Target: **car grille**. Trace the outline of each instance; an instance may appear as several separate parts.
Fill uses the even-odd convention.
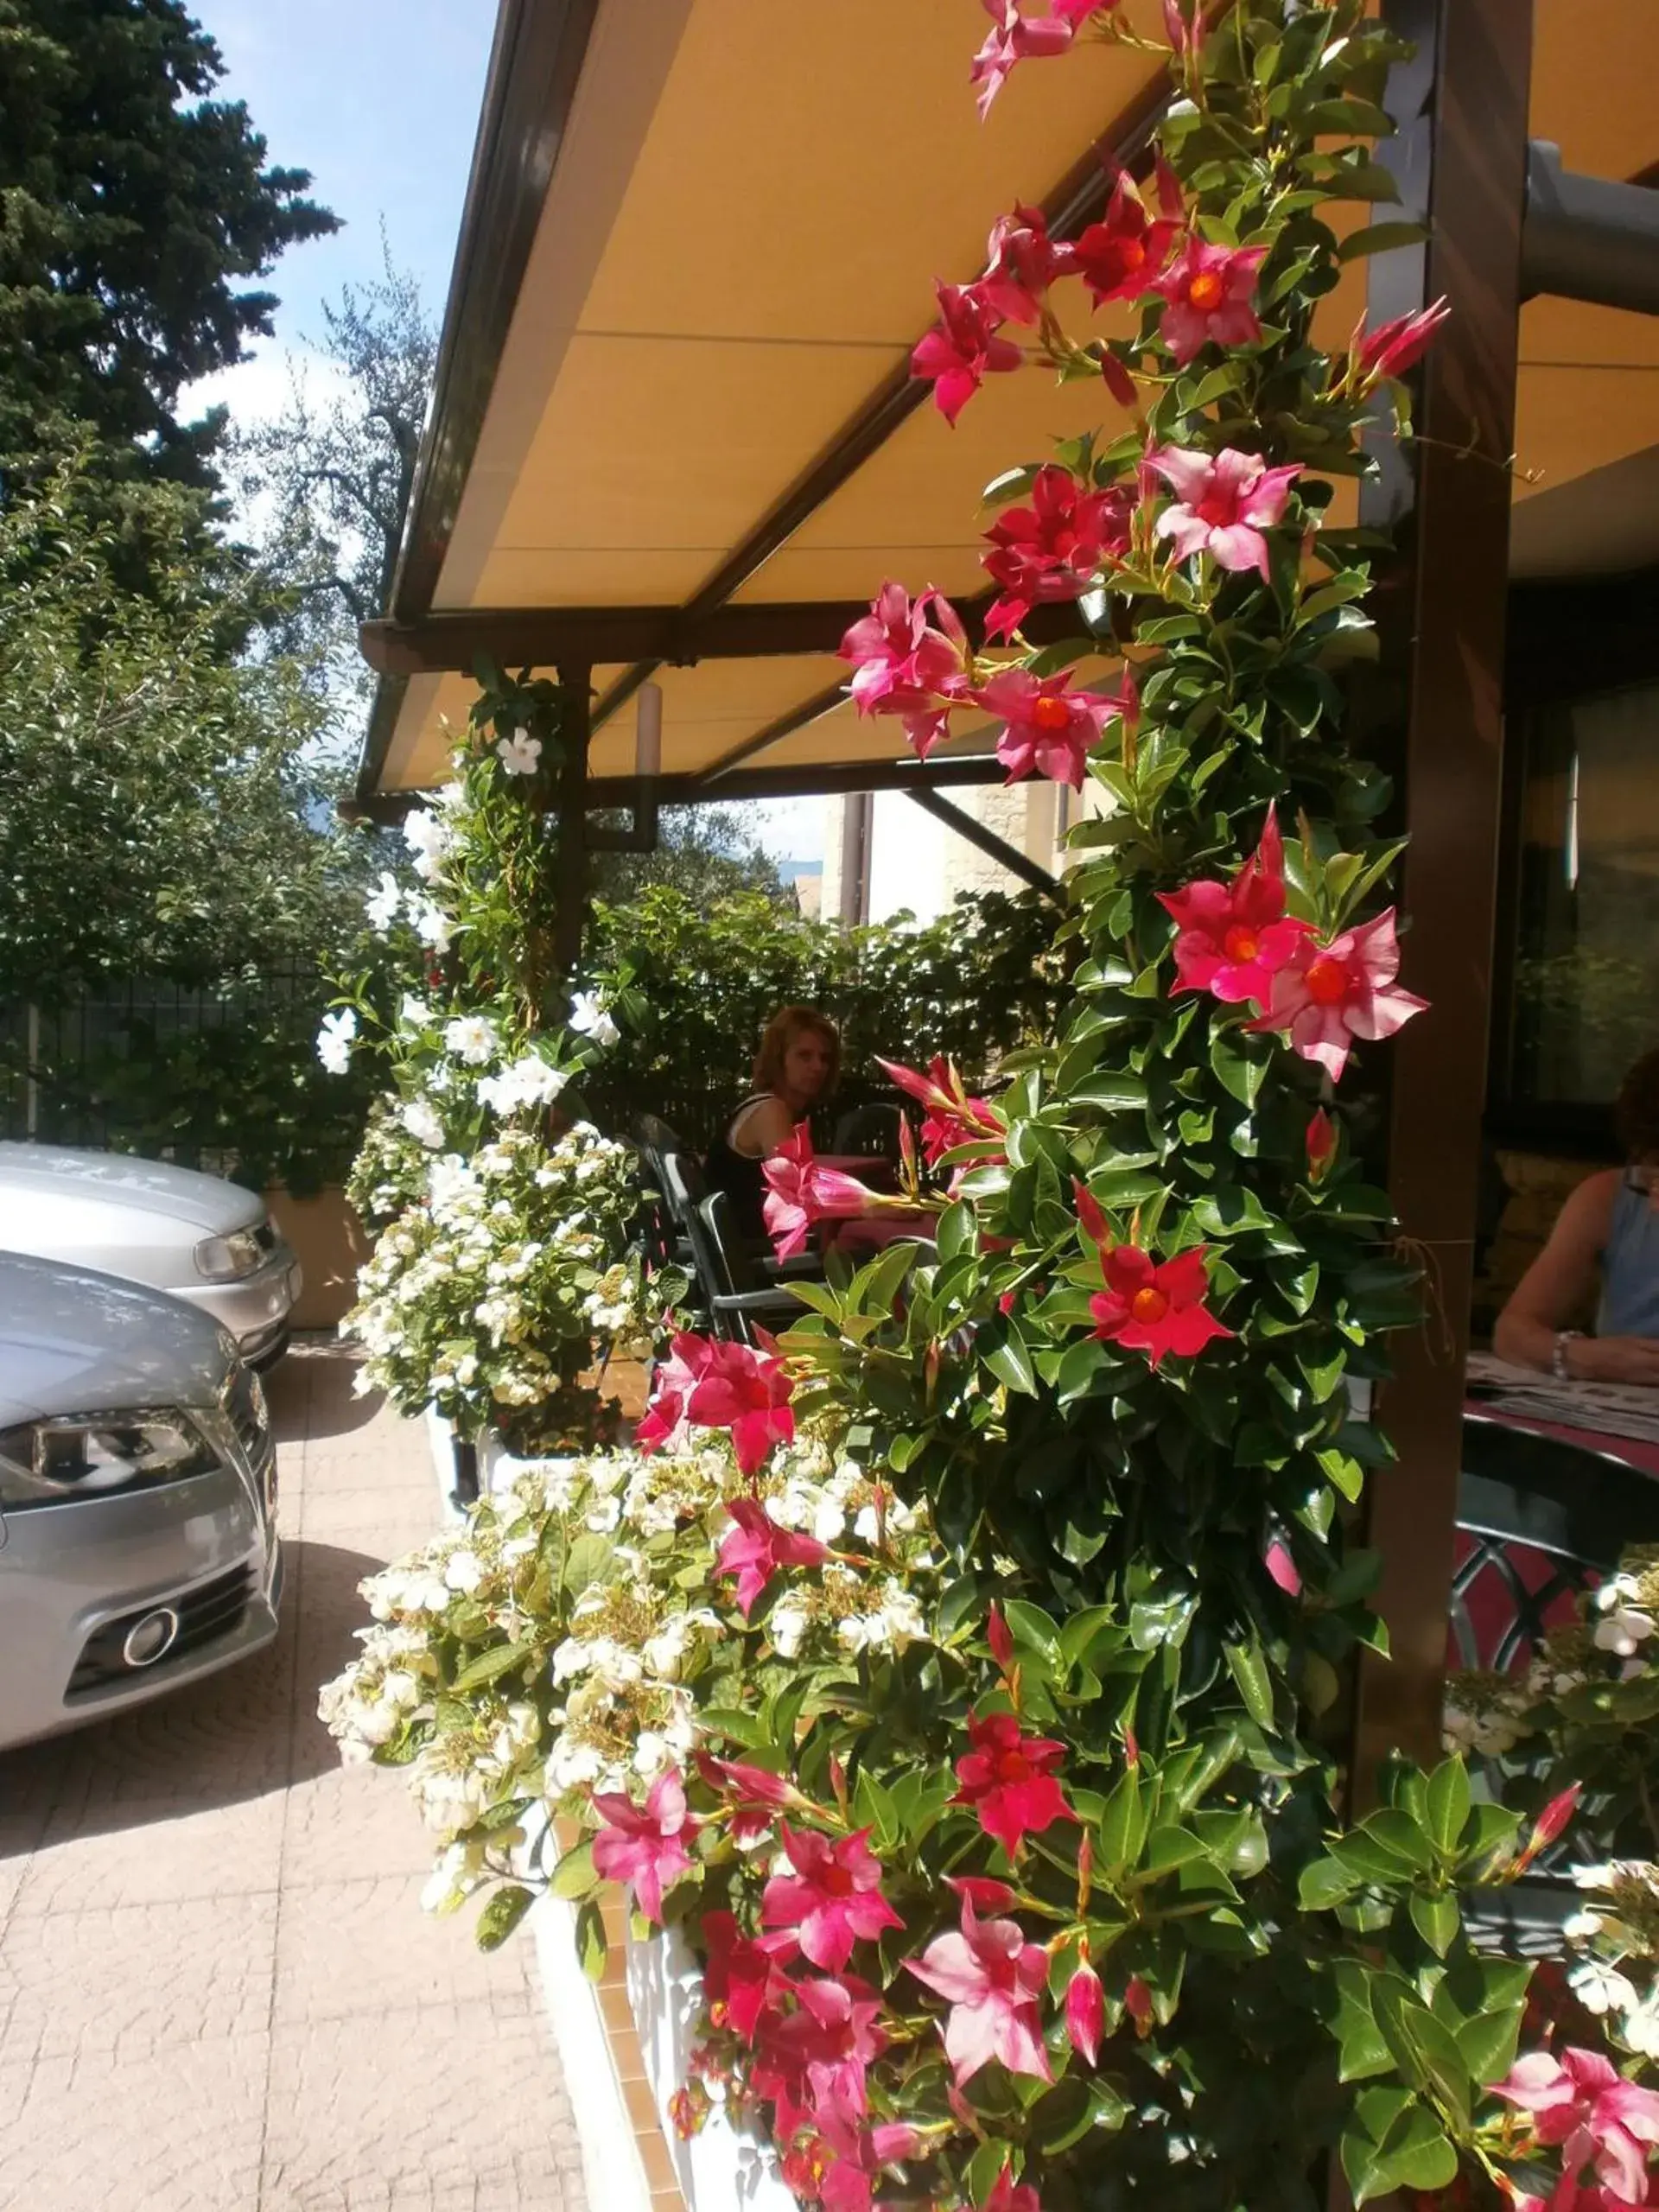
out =
[[[145,1672],[164,1675],[175,1662],[225,1637],[242,1623],[257,1586],[253,1568],[244,1565],[172,1599],[160,1599],[103,1624],[86,1643],[71,1677],[66,1700],[70,1703],[117,1682],[130,1682]],[[123,1648],[132,1629],[162,1605],[169,1605],[179,1619],[176,1636],[164,1655],[150,1669],[135,1668],[125,1660]]]

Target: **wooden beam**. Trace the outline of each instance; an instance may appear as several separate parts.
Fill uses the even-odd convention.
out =
[[[554,960],[560,989],[579,961],[588,896],[588,808],[594,804],[589,776],[591,670],[573,663],[561,667],[558,678],[566,696],[559,734],[563,753],[557,785],[558,894],[554,937]]]
[[[1414,443],[1380,445],[1381,480],[1362,491],[1361,521],[1395,531],[1395,586],[1379,605],[1379,680],[1357,703],[1356,737],[1395,772],[1409,847],[1401,901],[1412,925],[1403,943],[1402,982],[1432,1003],[1389,1047],[1389,1183],[1407,1237],[1425,1263],[1428,1323],[1395,1339],[1396,1377],[1381,1395],[1380,1416],[1400,1459],[1372,1479],[1368,1529],[1384,1563],[1379,1599],[1394,1657],[1362,1668],[1353,1773],[1362,1802],[1381,1758],[1395,1748],[1427,1764],[1438,1759],[1491,1001],[1496,859],[1500,817],[1505,619],[1533,0],[1382,0],[1382,20],[1417,47],[1390,79],[1389,104],[1400,130],[1378,152],[1399,181],[1403,207],[1432,224],[1430,241],[1372,261],[1369,306],[1372,322],[1448,295],[1454,312],[1425,361]]]

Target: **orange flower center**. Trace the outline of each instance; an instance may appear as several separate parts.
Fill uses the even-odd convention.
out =
[[[1246,927],[1236,926],[1227,931],[1224,939],[1224,949],[1229,959],[1236,963],[1249,963],[1256,958],[1260,949],[1258,938]]]
[[[1211,310],[1221,302],[1224,289],[1222,278],[1215,271],[1205,270],[1191,278],[1187,289],[1188,301],[1191,305],[1203,311]]]
[[[1056,733],[1066,729],[1070,725],[1071,713],[1064,699],[1057,695],[1045,695],[1036,702],[1032,713],[1032,720],[1037,728],[1046,732]]]
[[[1006,1784],[1020,1783],[1029,1778],[1031,1770],[1029,1761],[1018,1751],[1011,1751],[1002,1754],[998,1758],[996,1769],[999,1780]]]
[[[1122,242],[1121,260],[1126,269],[1137,270],[1143,265],[1147,258],[1147,249],[1143,241],[1137,238],[1128,238]]]
[[[1161,1320],[1169,1310],[1169,1301],[1166,1294],[1154,1287],[1147,1286],[1135,1294],[1130,1302],[1130,1311],[1134,1319],[1143,1325],[1151,1325]]]
[[[1316,1005],[1329,1007],[1338,1004],[1347,995],[1350,984],[1349,970],[1344,962],[1328,956],[1321,956],[1312,963],[1306,972],[1304,982],[1309,996]]]

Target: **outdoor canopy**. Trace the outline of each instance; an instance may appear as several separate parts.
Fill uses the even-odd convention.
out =
[[[363,804],[440,784],[471,700],[473,657],[592,674],[594,802],[622,798],[633,766],[636,687],[649,677],[664,687],[663,797],[858,788],[918,774],[892,721],[860,721],[842,696],[836,643],[886,577],[978,600],[983,486],[1014,458],[1046,459],[1055,435],[1124,421],[1101,385],[993,376],[950,430],[907,372],[910,351],[931,321],[932,280],[976,276],[992,221],[1024,198],[1071,233],[1103,211],[1113,162],[1137,163],[1168,88],[1160,56],[1109,43],[1017,69],[982,124],[966,78],[986,17],[968,0],[502,0],[423,456],[386,620],[365,629],[365,652],[383,674],[357,786]],[[1522,309],[1512,571],[1522,576],[1605,572],[1659,558],[1659,321],[1614,308],[1548,296]],[[1529,128],[1573,171],[1636,181],[1659,158],[1659,9],[1621,0],[1537,0]],[[998,774],[987,728],[962,730],[928,764],[942,783]],[[1321,339],[1340,346],[1365,308],[1365,263],[1357,261],[1322,312]],[[1128,0],[1124,20],[1155,36],[1159,0]],[[1110,334],[1112,309],[1089,322],[1080,287],[1073,328]],[[1389,211],[1337,208],[1339,228]]]

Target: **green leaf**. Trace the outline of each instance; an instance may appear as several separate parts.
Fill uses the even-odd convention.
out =
[[[1128,1766],[1109,1794],[1099,1823],[1098,1862],[1103,1870],[1117,1870],[1134,1866],[1139,1859],[1146,1834],[1147,1810],[1136,1770]]]
[[[981,1355],[982,1363],[1011,1390],[1027,1395],[1036,1395],[1036,1379],[1029,1349],[1018,1328],[1009,1324],[1004,1339]]]
[[[520,1885],[510,1884],[496,1888],[480,1913],[474,1929],[478,1947],[486,1952],[498,1949],[514,1931],[535,1902],[535,1893]]]
[[[461,1670],[449,1688],[457,1695],[484,1687],[516,1669],[536,1662],[537,1654],[530,1646],[510,1643],[493,1647],[479,1654]]]
[[[1427,1791],[1427,1827],[1431,1840],[1443,1859],[1455,1856],[1471,1808],[1471,1792],[1466,1771],[1461,1760],[1450,1757],[1437,1768],[1428,1782]]]
[[[1338,259],[1346,264],[1360,257],[1421,243],[1428,236],[1425,226],[1410,221],[1396,220],[1370,226],[1350,233],[1338,246]]]
[[[1457,1936],[1462,1921],[1456,1898],[1451,1896],[1413,1894],[1409,1901],[1409,1916],[1419,1934],[1436,1956],[1444,1957]]]
[[[597,1904],[591,1899],[579,1907],[574,1933],[578,1958],[585,1976],[596,1985],[602,1980],[607,1962],[608,1943],[601,1913]]]
[[[1250,1716],[1261,1727],[1270,1728],[1274,1722],[1274,1693],[1270,1669],[1259,1645],[1230,1643],[1224,1645],[1224,1656]]]
[[[601,1879],[593,1863],[593,1839],[583,1839],[559,1858],[550,1884],[551,1893],[562,1898],[574,1900],[587,1897],[597,1888]]]

